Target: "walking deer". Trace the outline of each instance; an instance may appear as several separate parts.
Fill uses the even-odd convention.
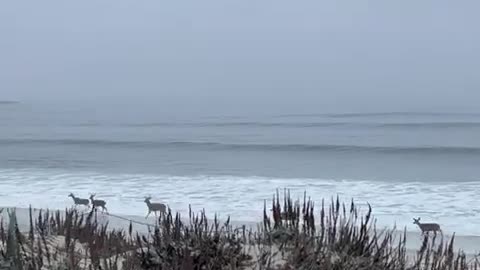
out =
[[[421,218],[420,217],[417,219],[413,218],[413,224],[416,224],[421,229],[422,233],[422,234],[427,233],[427,235],[430,231],[434,232],[435,236],[439,231],[442,235],[443,233],[439,224],[435,223],[420,223]]]
[[[92,208],[96,210],[99,206],[100,207],[102,208],[102,212],[104,211],[108,212],[107,208],[106,207],[106,202],[103,200],[98,200],[94,199],[94,198],[96,194],[92,194],[90,197],[91,202],[92,204]]]
[[[83,205],[88,207],[89,205],[89,201],[88,199],[84,199],[77,197],[72,193],[71,193],[67,196],[70,197],[73,199],[75,206],[78,205]]]
[[[165,214],[166,212],[166,205],[161,203],[150,203],[151,197],[145,197],[145,199],[144,201],[147,205],[148,209],[148,213],[145,218],[149,218],[148,217],[153,211],[156,217],[157,216],[157,212],[160,212],[160,214]]]

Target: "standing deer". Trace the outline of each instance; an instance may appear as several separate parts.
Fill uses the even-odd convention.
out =
[[[92,208],[96,210],[98,206],[102,208],[102,212],[104,211],[108,212],[106,206],[106,202],[103,200],[95,200],[94,198],[96,194],[92,194],[90,197],[91,202],[92,204]]]
[[[435,236],[437,233],[437,231],[443,234],[439,224],[435,223],[420,223],[420,218],[421,220],[420,216],[418,219],[413,218],[413,224],[416,224],[421,229],[422,233],[422,234],[427,233],[427,235],[430,231],[434,232]]]
[[[144,201],[147,205],[148,209],[148,213],[145,218],[149,218],[148,217],[153,211],[156,217],[157,216],[157,212],[160,212],[160,214],[165,214],[166,212],[166,205],[161,203],[150,203],[151,197],[145,197],[145,199]]]
[[[84,199],[77,197],[72,193],[71,193],[67,196],[70,197],[73,199],[75,206],[78,205],[83,205],[88,207],[89,205],[89,201],[88,199]]]

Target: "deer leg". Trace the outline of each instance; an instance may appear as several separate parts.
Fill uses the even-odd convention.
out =
[[[149,210],[145,218],[146,219],[147,219],[151,212],[150,210]]]

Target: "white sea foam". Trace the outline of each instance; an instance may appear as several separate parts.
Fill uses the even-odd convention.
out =
[[[96,193],[98,198],[105,199],[110,212],[128,215],[146,215],[146,207],[142,200],[144,196],[151,195],[154,201],[166,202],[173,210],[186,215],[190,203],[195,211],[205,209],[211,215],[218,213],[222,219],[229,215],[236,221],[254,222],[262,219],[264,200],[269,203],[276,189],[290,188],[292,197],[302,199],[304,190],[316,203],[317,211],[323,198],[329,201],[332,196],[339,195],[343,201],[349,202],[352,197],[358,205],[371,204],[380,226],[390,226],[396,223],[398,227],[407,226],[407,230],[414,231],[418,230],[412,223],[412,217],[421,217],[425,221],[434,221],[440,223],[445,232],[463,235],[480,235],[480,209],[477,198],[480,198],[480,183],[470,182],[447,183],[389,182],[349,180],[305,179],[279,179],[259,177],[213,176],[184,176],[125,174],[76,173],[54,170],[24,169],[0,169],[0,205],[7,206],[28,207],[30,204],[38,208],[62,209],[71,205],[71,199],[66,196],[71,192],[85,198],[91,193]]]

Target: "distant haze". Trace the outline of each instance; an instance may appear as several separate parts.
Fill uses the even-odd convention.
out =
[[[211,0],[195,1],[131,1],[123,0],[47,1],[1,1],[0,6],[0,100],[16,100],[24,102],[131,105],[157,107],[166,111],[176,110],[213,113],[272,112],[351,111],[474,111],[480,100],[480,20],[478,13],[480,1],[333,1],[240,0],[230,1]]]

